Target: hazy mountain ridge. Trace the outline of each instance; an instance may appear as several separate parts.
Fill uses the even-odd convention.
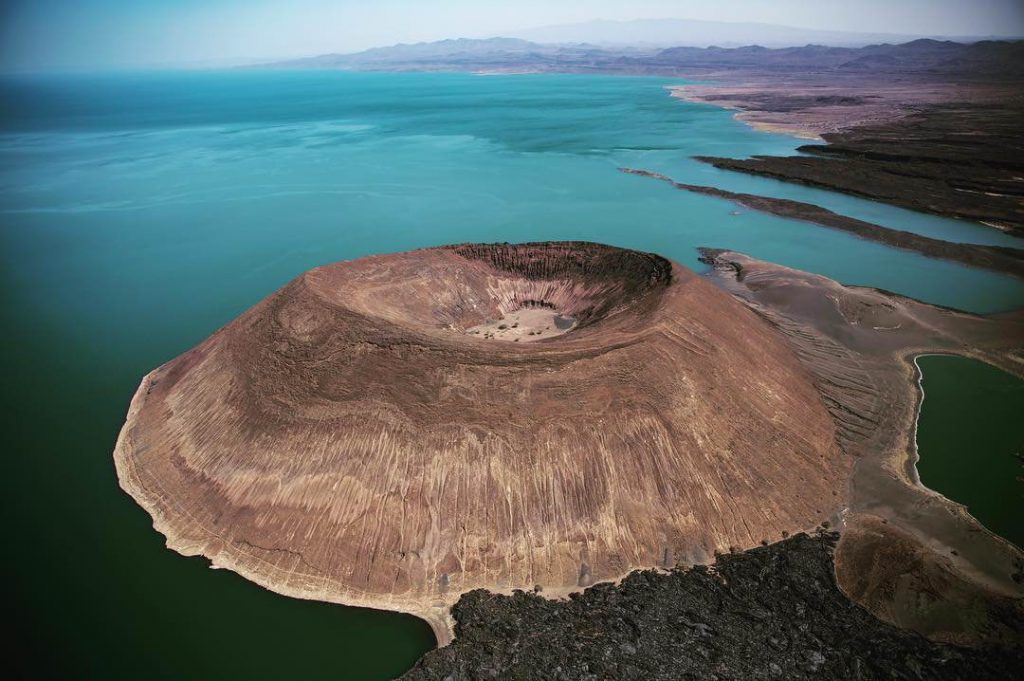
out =
[[[263,65],[272,68],[332,68],[350,70],[436,70],[643,73],[670,75],[727,70],[901,73],[958,75],[963,74],[1003,78],[1024,77],[1024,41],[983,41],[969,44],[929,39],[920,39],[901,44],[879,44],[856,48],[815,45],[781,48],[752,45],[736,48],[716,47],[676,47],[665,49],[613,48],[587,44],[541,44],[515,38],[453,39],[427,43],[403,44],[350,54],[331,54]]]
[[[541,44],[515,38],[496,37],[485,39],[450,39],[428,43],[400,44],[388,47],[375,48],[351,54],[330,54],[269,64],[276,67],[366,68],[370,69],[403,66],[411,67],[454,66],[482,67],[490,65],[519,65],[551,63],[568,63],[581,58],[610,58],[622,56],[654,56],[659,51],[652,49],[648,50],[628,49],[612,51],[589,44],[561,45]]]
[[[1020,74],[1020,61],[1024,56],[1024,42],[988,41],[967,44],[929,39],[919,39],[907,43],[870,45],[858,48],[831,47],[815,45],[791,48],[770,49],[759,46],[750,46],[738,48],[672,48],[661,51],[653,58],[652,63],[667,65],[713,67],[782,68],[859,70],[939,71],[944,72],[968,69],[1010,68]]]
[[[631,45],[708,47],[714,45],[725,47],[737,47],[754,44],[770,47],[790,47],[812,44],[857,47],[880,43],[901,43],[928,36],[878,32],[870,33],[835,30],[810,29],[754,22],[732,22],[666,18],[626,20],[625,21],[601,20],[547,26],[508,32],[510,36],[541,43],[587,43],[618,46]]]

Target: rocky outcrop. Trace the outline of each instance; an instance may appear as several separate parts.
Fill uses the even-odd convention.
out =
[[[967,103],[934,106],[896,121],[856,127],[823,135],[827,145],[805,145],[799,148],[806,155],[783,157],[762,156],[749,159],[698,157],[718,168],[764,176],[852,194],[920,211],[982,222],[1017,235],[1024,235],[1024,191],[1019,180],[1024,170],[1024,113],[1019,101],[1008,101],[980,106]]]
[[[851,602],[835,585],[832,556],[837,534],[824,532],[813,537],[802,534],[776,544],[735,555],[722,555],[714,565],[662,572],[634,572],[620,584],[600,584],[569,600],[554,601],[520,591],[508,597],[477,590],[464,595],[454,608],[457,638],[451,645],[427,654],[403,679],[449,679],[453,681],[496,678],[549,679],[916,679],[1008,679],[1024,665],[1024,654],[1013,648],[968,649],[934,642],[882,622]],[[1024,626],[1017,612],[1016,627]]]
[[[914,436],[920,393],[913,357],[925,353],[959,354],[985,361],[1020,377],[1024,372],[1024,311],[983,316],[942,308],[877,289],[843,285],[824,277],[765,262],[734,252],[704,249],[702,258],[714,267],[711,278],[768,320],[783,334],[811,375],[835,421],[842,450],[857,458],[837,558],[840,588],[879,618],[939,640],[974,644],[1020,638],[1022,630],[1005,614],[1009,603],[1019,610],[1024,602],[1024,555],[1016,546],[982,527],[962,506],[921,485],[914,468],[917,454]]]

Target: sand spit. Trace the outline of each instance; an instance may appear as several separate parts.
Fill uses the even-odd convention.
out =
[[[137,391],[114,455],[122,487],[152,514],[169,547],[186,555],[202,555],[274,591],[292,596],[413,613],[431,622],[441,645],[452,637],[450,607],[467,590],[541,589],[555,596],[641,568],[709,562],[716,552],[747,549],[817,525],[843,509],[853,460],[838,448],[836,428],[807,371],[776,329],[735,299],[692,272],[660,257],[591,243],[447,246],[324,266],[302,275],[188,352],[149,374]],[[523,310],[548,310],[575,321],[563,334],[529,343],[482,338],[466,331]]]
[[[1019,376],[1024,376],[1024,312],[980,316],[934,306],[876,289],[842,285],[827,278],[760,261],[729,251],[706,250],[703,257],[715,267],[712,279],[774,324],[787,338],[814,379],[835,420],[842,449],[857,460],[849,491],[850,502],[836,556],[839,585],[854,599],[885,620],[918,631],[934,639],[960,643],[1021,637],[1019,631],[1006,631],[998,614],[1008,598],[1019,606],[1024,595],[1024,555],[1015,546],[985,529],[961,506],[922,486],[916,476],[914,435],[920,397],[913,357],[930,353],[960,354],[985,361]]]
[[[929,257],[943,259],[975,267],[983,268],[1024,278],[1024,249],[945,241],[902,230],[893,229],[842,215],[816,205],[797,201],[729,191],[707,186],[679,183],[660,173],[630,168],[619,168],[624,173],[662,180],[679,189],[730,200],[745,207],[788,218],[795,219],[854,234],[860,237],[894,247],[916,252]]]
[[[867,75],[838,77],[834,74],[810,73],[805,75],[741,72],[717,74],[720,82],[671,86],[667,88],[672,96],[684,101],[712,105],[736,111],[736,119],[757,130],[790,135],[800,139],[822,141],[824,135],[862,126],[891,124],[926,107],[961,101],[985,104],[1001,102],[1015,95],[1014,86],[989,82],[968,83],[958,79],[947,81],[932,79],[896,79]]]

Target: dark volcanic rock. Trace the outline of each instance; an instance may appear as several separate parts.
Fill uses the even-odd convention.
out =
[[[976,267],[991,269],[1020,277],[1024,275],[1024,250],[1004,247],[944,241],[907,231],[893,229],[842,215],[813,204],[786,199],[733,192],[713,187],[680,183],[660,173],[628,168],[620,168],[621,172],[662,180],[680,189],[730,200],[749,208],[785,217],[804,221],[855,234],[863,238],[923,254],[929,257],[945,259]]]
[[[600,584],[567,601],[551,601],[522,591],[506,597],[478,589],[463,596],[453,610],[457,622],[455,642],[428,654],[403,678],[412,679],[730,679],[1010,679],[1024,664],[1022,652],[999,649],[979,650],[939,644],[881,622],[846,598],[835,584],[832,553],[838,534],[827,533],[812,537],[802,534],[774,545],[720,558],[716,564],[663,574],[652,571],[634,572],[619,585]]]
[[[932,108],[893,123],[857,127],[824,136],[829,145],[804,145],[800,151],[813,155],[743,159],[699,157],[715,167],[785,180],[862,196],[921,211],[989,223],[1016,234],[1024,234],[1024,193],[1020,179],[1024,172],[1024,110],[1019,102],[1008,102],[1003,106],[950,105]]]

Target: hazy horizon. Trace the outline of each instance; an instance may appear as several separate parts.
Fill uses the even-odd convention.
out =
[[[629,3],[592,0],[557,4],[535,0],[526,0],[515,5],[448,0],[428,4],[404,0],[360,1],[297,0],[287,3],[268,0],[177,0],[11,0],[0,9],[0,69],[7,71],[89,70],[228,65],[331,53],[343,53],[399,43],[427,42],[449,38],[480,38],[521,34],[560,25],[603,20],[670,19],[768,24],[796,29],[909,36],[1010,37],[1024,36],[1024,4],[1015,0],[977,0],[968,5],[955,0],[864,0],[854,3],[843,0],[823,0],[809,7],[798,0],[721,0],[713,6],[691,0],[639,0]]]

